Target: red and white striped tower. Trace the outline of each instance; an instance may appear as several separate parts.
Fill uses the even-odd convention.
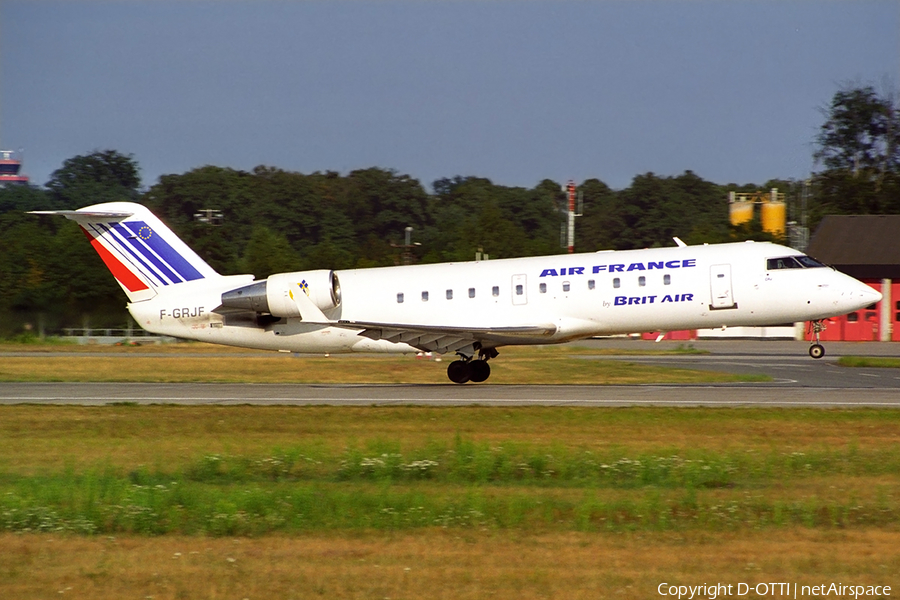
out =
[[[0,153],[0,188],[10,184],[26,185],[30,179],[27,176],[18,174],[22,164],[22,162],[18,152],[2,150]]]

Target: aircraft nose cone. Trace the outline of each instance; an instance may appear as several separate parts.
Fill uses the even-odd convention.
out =
[[[883,296],[881,293],[866,285],[864,283],[859,291],[859,293],[862,299],[867,302],[867,305],[876,303],[882,300]]]
[[[838,304],[845,312],[850,312],[866,308],[882,300],[882,294],[866,284],[857,280],[848,281],[841,294],[842,300]]]
[[[852,307],[850,310],[857,310],[872,306],[882,300],[882,294],[865,284],[859,282],[859,285],[853,287],[848,299]]]

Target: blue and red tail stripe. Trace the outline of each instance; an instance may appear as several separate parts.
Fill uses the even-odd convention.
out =
[[[143,221],[118,222],[90,224],[92,229],[125,257],[134,269],[138,271],[148,280],[159,285],[165,286],[205,278],[202,274],[172,247],[166,240]]]
[[[168,281],[131,248],[129,244],[116,233],[113,228],[117,224],[113,223],[109,225],[99,223],[88,224],[96,235],[100,237],[130,263],[133,270],[139,272],[149,282],[155,286],[166,285],[170,285]]]
[[[118,234],[119,238],[116,240],[124,245],[125,249],[136,257],[136,259],[146,265],[145,261],[153,265],[155,270],[151,269],[163,285],[176,284],[185,281],[180,277],[161,259],[137,239],[137,236],[124,227],[122,223],[110,223],[110,235]]]
[[[204,278],[202,274],[182,256],[170,246],[166,240],[155,232],[143,221],[128,221],[123,224],[137,237],[128,238],[135,246],[139,247],[139,241],[145,244],[179,274],[185,282]]]
[[[106,266],[121,285],[129,291],[134,292],[145,290],[149,287],[139,278],[124,264],[120,261],[108,250],[103,245],[98,239],[82,227],[82,230],[95,250],[101,258]]]

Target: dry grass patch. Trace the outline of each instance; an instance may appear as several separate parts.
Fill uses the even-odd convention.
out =
[[[808,585],[836,582],[900,587],[900,534],[896,531],[861,530],[847,531],[784,530],[775,535],[758,532],[704,534],[593,534],[567,533],[507,536],[489,532],[458,532],[435,529],[409,534],[304,535],[290,538],[116,537],[83,538],[51,535],[0,535],[0,585],[5,597],[27,600],[54,597],[73,597],[103,600],[152,597],[156,600],[176,600],[186,598],[428,598],[463,600],[471,598],[523,599],[554,598],[569,600],[605,598],[642,599],[657,597],[657,586],[665,582],[673,584],[792,582]]]
[[[235,357],[223,354],[214,357],[182,356],[142,356],[138,354],[74,354],[67,356],[5,357],[0,364],[0,381],[185,382],[258,383],[306,383],[447,384],[446,364],[404,356],[340,356],[321,358],[272,353],[268,355]],[[618,361],[584,360],[570,357],[565,353],[539,354],[515,354],[492,362],[491,384],[554,384],[706,383],[753,380],[760,381],[768,378],[659,367]]]

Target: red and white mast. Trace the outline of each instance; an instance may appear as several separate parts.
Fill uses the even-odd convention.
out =
[[[575,182],[570,180],[566,187],[568,203],[567,220],[567,241],[568,253],[574,253],[575,217],[582,216],[577,211],[577,199],[576,186]]]

